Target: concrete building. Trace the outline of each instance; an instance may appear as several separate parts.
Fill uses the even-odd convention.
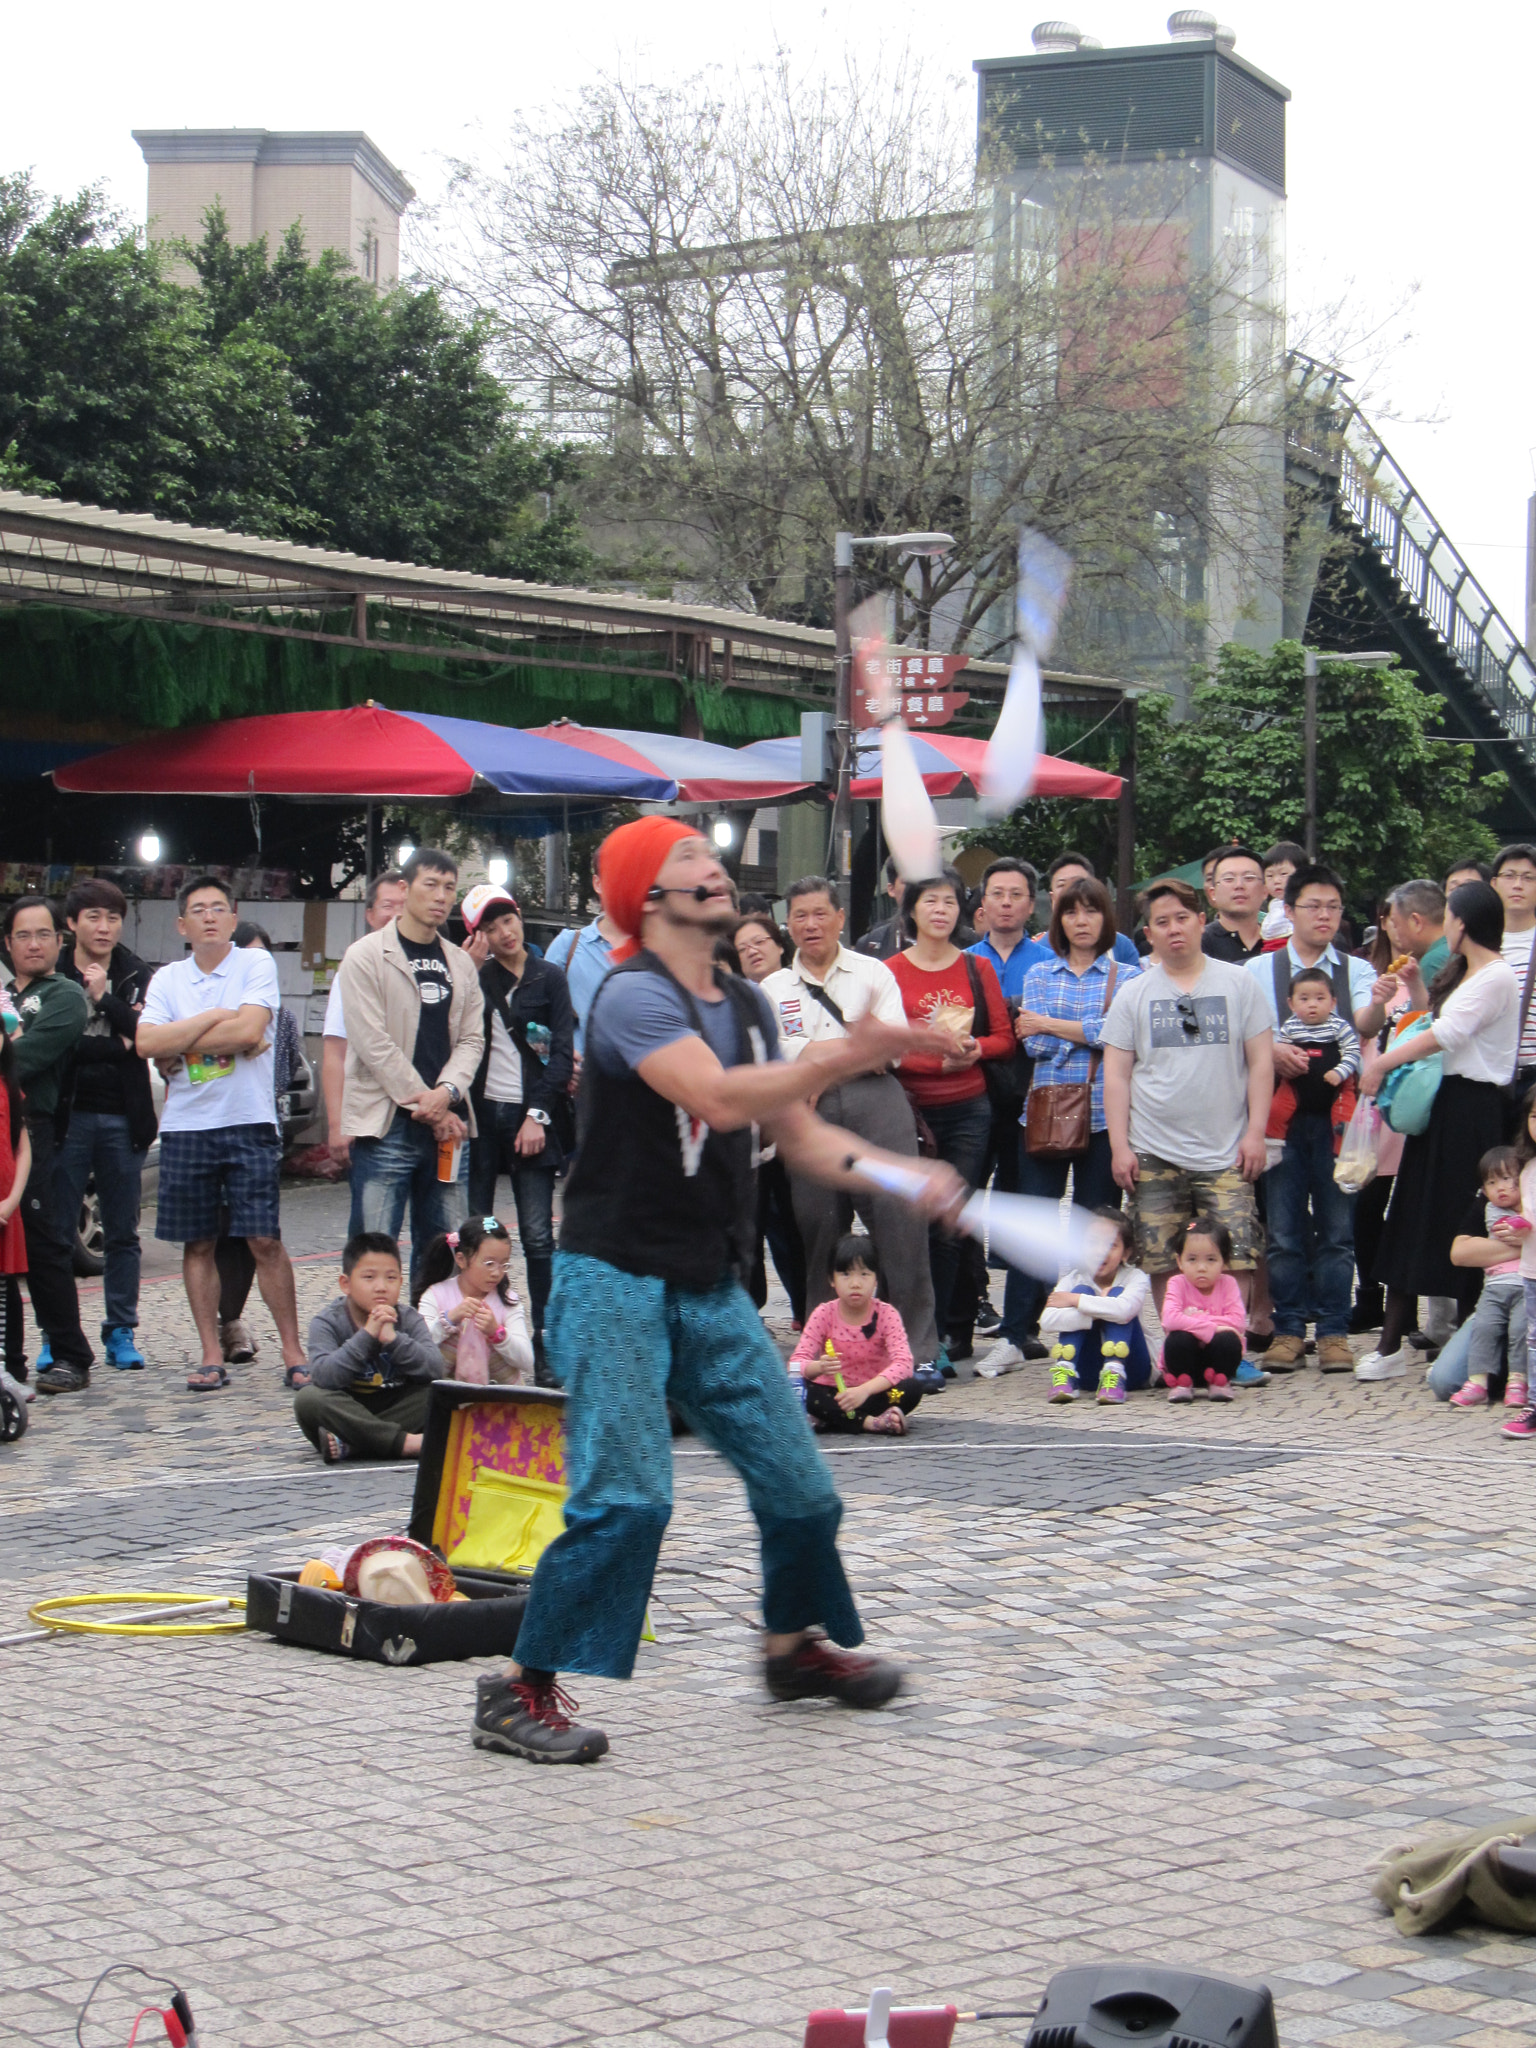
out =
[[[133,130],[148,166],[148,229],[151,240],[200,240],[208,208],[222,203],[233,241],[239,245],[264,237],[273,251],[291,224],[300,224],[311,259],[329,247],[345,252],[359,273],[382,288],[398,282],[400,217],[415,195],[412,187],[362,131],[279,132],[262,129],[180,129]]]
[[[1029,55],[978,61],[978,166],[992,231],[991,261],[1055,276],[1066,299],[1091,270],[1116,278],[1127,306],[1119,328],[1061,337],[1056,370],[1061,383],[1093,380],[1119,347],[1135,369],[1110,403],[1131,410],[1177,404],[1185,370],[1174,307],[1186,292],[1205,338],[1203,365],[1214,414],[1244,423],[1224,436],[1224,455],[1198,505],[1185,498],[1160,514],[1162,559],[1141,569],[1144,591],[1112,578],[1095,598],[1093,578],[1081,577],[1056,653],[1066,666],[1109,674],[1155,673],[1181,688],[1189,667],[1229,639],[1269,647],[1282,629],[1284,501],[1283,370],[1285,323],[1285,88],[1234,52],[1232,33],[1207,14],[1190,9],[1171,16],[1167,43],[1107,49],[1065,21],[1041,22]]]

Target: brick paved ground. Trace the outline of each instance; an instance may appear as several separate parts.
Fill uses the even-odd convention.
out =
[[[616,1747],[594,1770],[538,1771],[469,1748],[470,1669],[356,1667],[250,1638],[151,1644],[64,1642],[0,1653],[4,1823],[0,1830],[0,2039],[64,2044],[86,1984],[108,1960],[142,1960],[190,1988],[209,2048],[314,2042],[792,2044],[813,2005],[859,2001],[876,1980],[911,1998],[1028,2007],[1053,1968],[1072,1961],[1142,1955],[1263,1977],[1280,1999],[1282,2042],[1523,2048],[1536,2034],[1536,1944],[1471,1929],[1424,1942],[1401,1940],[1368,1900],[1368,1867],[1385,1846],[1433,1826],[1536,1812],[1536,1751],[1526,1699],[1533,1630],[1531,1451],[1498,1438],[1496,1419],[1438,1409],[1416,1382],[1363,1387],[1310,1372],[1220,1407],[1048,1408],[1034,1375],[959,1387],[923,1409],[911,1439],[830,1449],[847,1504],[846,1547],[873,1641],[910,1664],[911,1696],[876,1718],[766,1702],[753,1665],[754,1547],[734,1480],[696,1444],[679,1446],[677,1512],[636,1683],[577,1685]],[[0,1451],[0,1629],[17,1627],[39,1593],[140,1585],[239,1589],[248,1562],[301,1559],[318,1541],[403,1525],[410,1470],[320,1467],[287,1418],[271,1337],[228,1395],[195,1399],[180,1390],[188,1323],[174,1277],[147,1286],[145,1375],[99,1374],[88,1396],[38,1406],[29,1437]],[[286,1200],[289,1241],[317,1254],[339,1237],[335,1191],[301,1190]],[[334,1285],[328,1255],[299,1266],[306,1314]],[[120,1997],[87,2048],[126,2040],[128,2007]],[[1022,2036],[1022,2026],[966,2029],[973,2046]]]

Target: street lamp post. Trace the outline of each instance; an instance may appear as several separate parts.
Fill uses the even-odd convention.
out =
[[[837,771],[833,816],[833,879],[846,891],[851,878],[852,803],[851,794],[855,747],[853,728],[850,625],[853,555],[854,548],[890,547],[905,557],[942,555],[955,545],[954,536],[939,531],[856,537],[841,530],[835,534],[834,561],[835,718]]]
[[[1308,646],[1304,651],[1304,791],[1305,817],[1303,841],[1309,862],[1316,862],[1318,855],[1317,737],[1317,689],[1320,659],[1326,659],[1330,664],[1364,668],[1381,667],[1398,659],[1394,652],[1320,653]]]

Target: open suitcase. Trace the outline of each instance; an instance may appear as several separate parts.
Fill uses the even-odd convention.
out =
[[[400,1607],[297,1584],[297,1571],[249,1575],[246,1625],[275,1639],[367,1661],[407,1665],[513,1653],[534,1566],[543,1550],[563,1526],[564,1464],[563,1392],[521,1386],[477,1385],[448,1380],[434,1382],[407,1534],[447,1560],[467,1601]]]

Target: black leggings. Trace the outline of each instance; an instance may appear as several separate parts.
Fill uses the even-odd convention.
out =
[[[813,1421],[834,1432],[862,1432],[864,1418],[881,1414],[893,1406],[908,1415],[917,1407],[922,1397],[921,1389],[911,1377],[876,1395],[851,1414],[838,1407],[836,1387],[806,1382],[806,1411]]]
[[[18,1275],[0,1275],[0,1362],[13,1378],[21,1381],[25,1375],[25,1332],[20,1281]]]
[[[1221,1329],[1207,1344],[1185,1329],[1166,1333],[1163,1364],[1165,1375],[1175,1380],[1187,1377],[1193,1386],[1207,1385],[1208,1376],[1219,1375],[1228,1381],[1232,1381],[1242,1357],[1242,1341],[1234,1330]]]

